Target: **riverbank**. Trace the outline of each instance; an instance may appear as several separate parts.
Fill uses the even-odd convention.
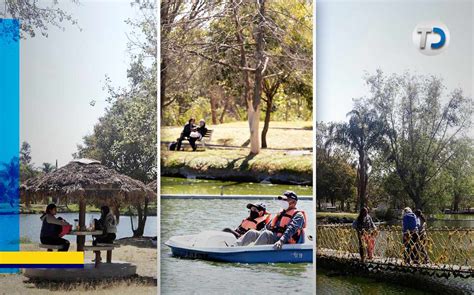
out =
[[[84,292],[91,294],[155,294],[157,291],[157,253],[156,249],[133,247],[135,246],[122,246],[113,251],[113,259],[130,262],[137,265],[137,276],[125,280],[69,283],[37,282],[28,280],[22,274],[0,275],[1,293],[4,294],[66,294],[84,294]],[[37,244],[21,244],[21,251],[44,251],[39,249]],[[93,259],[93,252],[85,252],[86,260]],[[75,249],[76,245],[72,242],[71,249]]]
[[[299,184],[312,185],[313,179],[312,164],[313,166],[313,156],[312,152],[263,150],[257,155],[249,155],[249,149],[208,149],[204,151],[195,152],[181,151],[161,151],[161,176],[188,177],[205,179],[232,180],[244,182],[265,182],[285,184]]]
[[[318,223],[351,223],[356,219],[358,215],[357,213],[343,212],[317,212],[316,214],[316,218]]]
[[[20,214],[41,214],[45,211],[46,204],[30,204],[28,207],[24,204],[20,204]],[[78,204],[70,204],[68,205],[57,205],[57,213],[79,213],[79,208]],[[147,216],[157,216],[157,204],[149,204]],[[100,213],[100,208],[90,205],[86,205],[86,212],[91,213]],[[128,208],[123,208],[119,211],[121,216],[136,216],[136,214],[131,213]]]

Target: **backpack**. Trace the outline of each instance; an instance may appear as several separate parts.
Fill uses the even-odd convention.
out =
[[[177,142],[175,141],[171,143],[170,143],[168,147],[168,148],[170,151],[174,151],[176,150]]]

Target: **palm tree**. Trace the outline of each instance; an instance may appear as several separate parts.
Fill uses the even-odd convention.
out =
[[[355,108],[347,114],[349,121],[345,123],[338,124],[336,132],[335,141],[349,148],[353,151],[357,153],[358,158],[357,173],[357,194],[359,209],[368,205],[367,189],[369,177],[370,153],[381,149],[385,146],[384,135],[384,126],[374,110],[370,110],[365,106],[361,104],[356,104]]]
[[[19,196],[19,161],[18,157],[13,157],[9,163],[1,163],[2,168],[0,171],[0,180],[2,184],[0,190],[0,200],[3,202],[8,202],[13,208],[14,204],[14,200],[18,200]]]
[[[50,163],[45,163],[47,162],[43,163],[43,165],[41,169],[44,173],[49,173],[55,170],[55,166]]]

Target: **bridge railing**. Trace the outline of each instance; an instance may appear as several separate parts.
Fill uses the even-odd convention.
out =
[[[370,237],[361,239],[364,250],[371,246],[369,240],[371,238],[374,243],[373,252],[373,256],[379,262],[427,265],[440,268],[455,267],[472,271],[474,267],[474,229],[466,228],[427,228],[425,234],[407,235],[403,237],[401,226],[389,226],[383,225],[378,227],[377,231],[370,233]],[[350,225],[319,225],[317,228],[317,249],[322,252],[329,250],[337,255],[351,257],[358,256],[359,250],[359,239],[356,231]],[[416,260],[415,264],[412,260]]]

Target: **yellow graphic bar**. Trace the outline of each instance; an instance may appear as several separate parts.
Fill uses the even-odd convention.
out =
[[[39,264],[45,265],[58,264],[84,264],[84,252],[27,252],[20,251],[22,252],[0,252],[0,264],[15,265],[19,265],[26,264],[24,265]]]

